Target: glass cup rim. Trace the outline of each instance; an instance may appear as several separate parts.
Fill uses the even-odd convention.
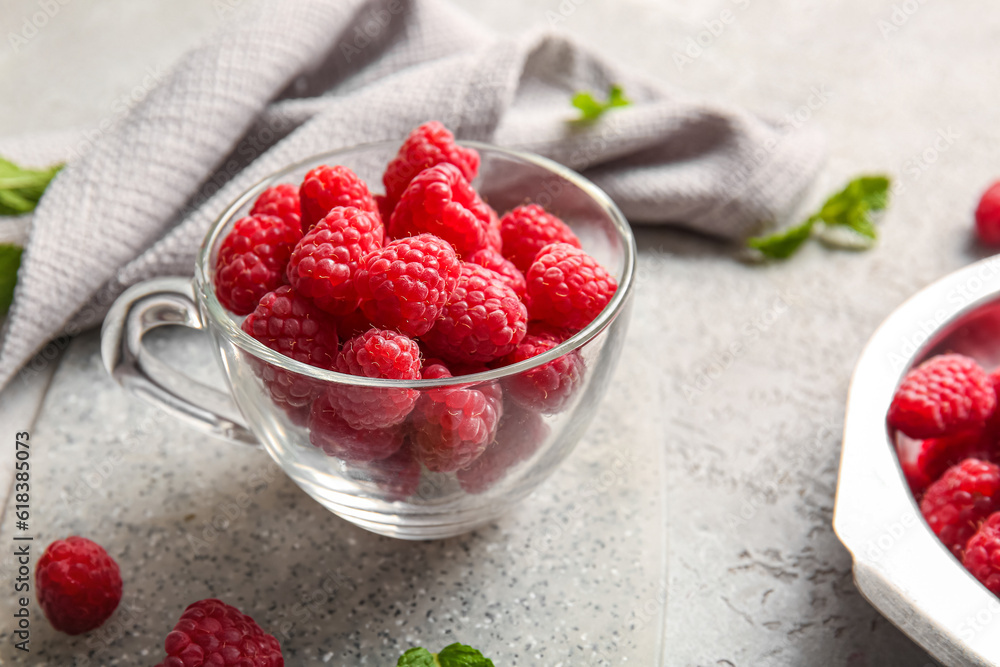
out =
[[[496,153],[538,166],[570,182],[594,200],[609,217],[623,247],[623,267],[617,290],[609,302],[593,321],[565,341],[542,354],[511,365],[478,373],[449,378],[402,380],[354,376],[320,368],[287,357],[269,348],[243,331],[218,300],[211,286],[211,252],[221,231],[242,208],[266,189],[286,176],[307,166],[328,163],[339,156],[368,149],[373,150],[398,147],[402,139],[367,143],[320,153],[291,164],[265,177],[249,188],[222,212],[206,233],[198,253],[195,270],[195,293],[216,330],[221,332],[229,342],[255,357],[272,365],[319,381],[366,387],[423,389],[461,384],[474,385],[497,380],[541,366],[581,347],[601,332],[621,311],[630,295],[634,281],[636,248],[634,236],[625,217],[607,194],[588,179],[576,172],[550,159],[534,154],[474,141],[456,141],[460,145],[481,151]]]

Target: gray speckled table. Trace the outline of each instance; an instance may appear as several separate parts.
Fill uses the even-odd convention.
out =
[[[156,414],[104,378],[94,334],[81,337],[31,387],[18,387],[3,394],[3,438],[33,421],[37,545],[74,531],[103,542],[124,567],[127,603],[103,630],[72,640],[35,621],[30,660],[12,651],[6,625],[0,625],[0,664],[155,664],[163,636],[187,602],[209,595],[225,596],[280,637],[290,664],[384,665],[410,643],[466,640],[482,646],[501,665],[840,665],[856,667],[932,665],[932,660],[868,606],[852,586],[849,557],[830,528],[845,393],[854,361],[873,328],[898,303],[929,281],[980,256],[968,241],[971,210],[979,190],[997,174],[996,92],[991,83],[1000,64],[994,8],[983,0],[954,5],[895,0],[813,3],[722,0],[685,5],[647,0],[462,0],[461,4],[504,32],[555,23],[627,63],[688,90],[823,127],[830,138],[831,159],[804,207],[860,171],[891,171],[900,183],[877,249],[860,255],[810,248],[788,264],[756,268],[736,262],[732,249],[686,233],[640,229],[640,274],[633,327],[614,384],[583,444],[550,481],[508,517],[472,535],[440,542],[411,544],[369,535],[328,514],[281,476],[263,453],[215,443]],[[72,0],[18,52],[0,49],[0,76],[17,95],[0,107],[0,134],[96,124],[139,83],[149,67],[163,67],[216,24],[212,4],[204,0],[109,1]],[[725,10],[736,17],[681,69],[673,59]],[[7,35],[38,9],[35,0],[8,0],[0,17],[0,34]],[[166,353],[196,358],[208,352],[195,336],[160,343]],[[609,456],[623,461],[613,479],[599,475]],[[11,561],[0,560],[0,588],[9,592]],[[0,595],[0,617],[10,619],[11,594]],[[0,529],[0,544],[9,543],[9,506]]]

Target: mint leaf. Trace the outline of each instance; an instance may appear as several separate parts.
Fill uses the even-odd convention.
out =
[[[773,259],[785,259],[793,254],[811,237],[814,225],[818,217],[813,216],[797,226],[766,236],[754,237],[747,240],[747,245],[758,250],[766,257]]]
[[[415,647],[407,650],[399,659],[397,663],[397,667],[439,667],[439,663],[435,659],[434,655],[422,647]]]
[[[42,195],[54,176],[61,169],[62,165],[40,170],[26,169],[0,157],[0,215],[9,216],[21,215],[32,211],[37,205]]]
[[[603,102],[596,100],[590,92],[582,91],[575,94],[571,101],[572,105],[580,110],[581,114],[577,121],[594,121],[611,108],[625,106],[632,103],[624,97],[622,86],[613,83],[609,88],[608,99]]]
[[[773,259],[784,259],[795,253],[813,234],[814,224],[821,223],[819,237],[826,245],[857,250],[867,249],[873,246],[878,234],[872,220],[871,213],[886,209],[889,199],[890,178],[879,175],[858,177],[849,182],[844,189],[828,198],[819,211],[797,226],[766,236],[748,238],[747,245],[758,250],[766,257]]]
[[[22,248],[8,244],[0,244],[0,316],[8,311],[12,301],[17,278],[17,272],[20,265],[22,253]]]
[[[480,651],[465,645],[458,643],[454,643],[444,648],[437,656],[438,661],[441,667],[495,667],[493,662],[489,659],[484,657]]]

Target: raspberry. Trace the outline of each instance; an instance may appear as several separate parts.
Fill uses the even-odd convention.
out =
[[[983,194],[980,200],[975,213],[976,232],[981,242],[988,245],[1000,245],[1000,180],[990,186]]]
[[[460,271],[460,264],[451,245],[439,238],[429,234],[419,235],[393,241],[383,248],[370,253],[363,258],[356,273],[355,284],[361,299],[361,310],[375,326],[397,330],[410,336],[421,336],[430,330],[445,304],[456,288]]]
[[[566,243],[576,248],[581,248],[580,241],[570,228],[560,219],[544,210],[540,205],[530,204],[516,207],[500,219],[503,253],[521,272],[527,272],[540,250],[551,243]]]
[[[402,447],[389,457],[385,459],[366,464],[365,469],[368,473],[372,482],[381,489],[387,500],[392,501],[404,500],[418,492],[421,474],[421,468],[419,463],[414,457],[409,441],[405,441]]]
[[[950,467],[967,458],[974,458],[995,462],[996,456],[996,448],[992,441],[976,431],[967,431],[955,435],[918,441],[901,434],[897,435],[897,450],[901,467],[913,493],[917,498],[925,490],[927,486],[936,480]]]
[[[245,315],[253,311],[262,296],[285,283],[285,269],[293,249],[302,236],[299,228],[276,216],[266,215],[251,215],[237,221],[220,246],[216,262],[215,286],[218,299],[225,308],[239,315]]]
[[[337,331],[340,339],[345,340],[356,337],[374,327],[372,324],[360,309],[344,315],[337,317]]]
[[[548,436],[550,429],[539,414],[515,405],[506,408],[498,428],[495,441],[487,447],[483,454],[468,467],[457,471],[456,476],[465,493],[474,494],[483,493],[496,485],[511,468],[531,457]]]
[[[522,272],[516,267],[499,252],[490,247],[486,247],[477,251],[468,257],[468,262],[482,266],[495,272],[512,288],[519,298],[524,299],[526,286],[525,278]]]
[[[403,432],[399,426],[368,430],[352,428],[336,411],[328,395],[323,395],[313,403],[309,420],[310,440],[313,445],[323,450],[326,454],[349,462],[360,463],[384,459],[395,453],[403,444]]]
[[[993,388],[997,406],[992,413],[987,419],[985,426],[985,433],[994,439],[1000,439],[1000,369],[994,369],[988,376],[990,382]]]
[[[347,341],[337,358],[334,370],[343,373],[362,377],[413,380],[420,378],[420,353],[417,344],[411,339],[394,331],[371,329],[363,334]],[[338,385],[329,387],[327,395],[331,408],[340,414],[346,423],[354,428],[371,430],[389,427],[401,423],[411,411],[419,395],[418,390],[402,388],[367,387],[348,385]]]
[[[501,394],[496,383],[489,383],[481,387],[469,388],[459,385],[425,390],[418,401],[413,413],[413,447],[415,457],[430,470],[436,472],[451,472],[467,466],[480,456],[495,436],[501,410]],[[441,364],[432,364],[424,368],[424,378],[451,376]]]
[[[575,350],[542,365],[508,377],[505,381],[505,386],[512,400],[529,409],[551,414],[562,411],[582,384],[586,368],[582,356]],[[554,348],[569,337],[559,332],[542,328],[536,332],[529,332],[514,351],[500,360],[500,365],[508,365],[529,359]]]
[[[239,610],[216,599],[206,599],[194,603],[187,607],[172,631],[166,637],[164,644],[167,656],[158,667],[221,667],[225,665],[244,667],[284,667],[284,662],[278,640],[273,636],[264,632],[252,618],[243,614]]]
[[[38,601],[46,617],[55,629],[71,635],[83,634],[100,626],[114,613],[122,597],[122,581],[118,565],[101,546],[86,538],[71,536],[63,540],[58,540],[50,544],[42,555],[36,567],[35,576]]]
[[[338,339],[335,319],[289,286],[283,286],[262,298],[255,311],[243,321],[242,330],[268,347],[295,360],[329,370],[333,369],[338,349]],[[300,374],[266,363],[258,363],[255,370],[261,378],[274,403],[285,410],[295,423],[301,424],[306,418],[309,405],[322,391],[322,383]]]
[[[387,227],[395,204],[384,195],[377,194],[373,196],[377,206],[380,217],[383,223],[383,228]]]
[[[393,203],[397,201],[413,178],[423,170],[442,163],[449,163],[455,166],[466,180],[471,182],[477,174],[480,161],[479,155],[474,149],[460,147],[455,144],[453,135],[439,121],[431,121],[414,129],[404,141],[397,154],[389,163],[383,178],[388,200]]]
[[[988,589],[996,595],[1000,596],[1000,511],[990,515],[969,540],[966,546],[963,558],[963,565]]]
[[[388,229],[390,237],[399,238],[416,235],[426,232],[440,237],[452,244],[460,256],[468,255],[485,246],[490,219],[489,210],[463,176],[459,169],[449,163],[443,163],[419,173],[408,185],[392,213]]]
[[[384,231],[378,215],[351,207],[335,207],[299,241],[291,255],[287,270],[289,281],[302,294],[313,299],[320,308],[334,314],[343,315],[356,310],[359,300],[354,278],[360,261],[370,251],[381,248]]]
[[[272,215],[282,218],[290,226],[301,229],[301,222],[299,190],[294,184],[280,184],[267,189],[259,195],[251,210],[249,215]]]
[[[491,361],[513,351],[523,338],[527,328],[527,311],[515,292],[495,272],[474,264],[462,263],[458,285],[433,326],[422,339],[428,350],[447,361],[463,363]]]
[[[487,227],[485,242],[485,247],[492,249],[502,254],[502,234],[500,218],[495,211],[487,203],[486,206],[490,217],[490,221]]]
[[[929,486],[920,504],[921,512],[932,530],[947,547],[960,559],[966,543],[986,518],[1000,507],[1000,469],[997,465],[970,457],[948,469],[941,478]]]
[[[305,177],[299,191],[301,206],[302,230],[305,234],[335,207],[354,207],[367,212],[378,214],[380,209],[364,181],[348,168],[340,165],[334,166],[321,165],[308,172]]]
[[[908,373],[894,395],[887,417],[890,426],[914,438],[929,438],[952,434],[969,429],[982,429],[986,420],[994,411],[997,399],[990,379],[974,360],[959,354],[947,354],[933,357]]]
[[[586,326],[601,312],[611,299],[617,288],[617,281],[586,252],[567,243],[554,243],[542,248],[526,273],[526,303],[531,319],[538,319],[557,327],[567,328],[575,332]]]

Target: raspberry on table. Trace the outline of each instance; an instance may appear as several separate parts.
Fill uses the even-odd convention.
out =
[[[505,378],[504,385],[511,399],[526,408],[549,414],[561,412],[568,404],[582,384],[586,368],[584,360],[578,351],[574,350],[547,363]],[[514,351],[502,358],[496,365],[509,365],[529,359],[552,349],[569,337],[566,333],[543,327],[532,327]]]
[[[617,281],[599,263],[583,250],[566,243],[554,243],[542,248],[526,273],[526,303],[531,320],[540,320],[554,326],[579,331],[595,319],[610,301],[617,288]]]
[[[413,428],[413,455],[432,472],[451,472],[467,466],[479,457],[494,438],[502,411],[502,396],[495,382],[469,388],[460,384],[425,390],[420,397],[411,416]],[[425,365],[423,373],[424,379],[452,377],[442,364]]]
[[[445,304],[456,288],[460,272],[460,263],[450,243],[430,234],[421,234],[392,241],[383,248],[371,252],[362,259],[357,270],[354,282],[361,300],[361,311],[377,327],[397,330],[412,337],[421,336],[430,330]]]
[[[966,543],[986,518],[1000,508],[1000,468],[992,463],[970,458],[950,468],[936,481],[928,487],[920,504],[921,512],[932,530],[938,537],[960,560]]]
[[[370,429],[357,429],[348,424],[339,413],[327,393],[320,397],[313,403],[308,424],[310,432],[310,442],[325,453],[348,462],[357,463],[376,461],[390,457],[402,446],[404,435],[400,426]]]
[[[1000,596],[1000,512],[995,512],[989,516],[974,535],[967,542],[963,558],[963,564],[970,573],[974,576],[988,589],[996,595]]]
[[[397,154],[389,163],[383,177],[387,200],[393,204],[398,200],[413,178],[423,170],[444,163],[449,163],[455,166],[466,180],[471,182],[478,173],[480,157],[477,151],[457,145],[451,132],[438,121],[431,121],[414,129],[403,142]]]
[[[958,354],[946,354],[933,357],[908,373],[897,390],[890,406],[887,419],[890,426],[914,438],[933,438],[971,429],[981,429],[996,407],[997,399],[993,386],[985,371],[971,358]]]
[[[299,190],[301,212],[302,232],[306,233],[335,207],[353,207],[378,215],[379,208],[366,183],[349,168],[339,165],[334,166],[322,165],[313,169],[306,174]]]
[[[525,296],[526,286],[525,278],[522,272],[508,260],[498,251],[490,247],[486,247],[475,252],[468,257],[467,261],[491,270],[497,273],[513,290],[522,300]]]
[[[403,445],[393,454],[387,458],[369,463],[364,465],[364,469],[368,474],[372,482],[381,489],[387,500],[392,501],[402,501],[418,492],[421,475],[421,466],[414,456],[409,440],[404,440]]]
[[[393,210],[388,229],[389,235],[397,239],[424,233],[434,234],[452,244],[459,256],[466,256],[485,246],[491,219],[490,211],[464,177],[459,169],[450,163],[442,163],[421,172],[412,179]]]
[[[77,536],[71,536],[63,540],[56,540],[49,545],[39,560],[35,572],[35,583],[39,605],[52,626],[57,630],[72,635],[82,634],[101,626],[113,613],[121,600],[123,587],[119,567],[104,548],[89,539]]]
[[[990,186],[982,195],[975,212],[976,232],[981,242],[988,245],[1000,245],[1000,180]]]
[[[507,213],[500,219],[503,253],[519,270],[526,273],[540,250],[551,243],[565,243],[577,248],[581,248],[580,241],[572,230],[560,219],[536,204],[527,204],[515,208]]]
[[[216,599],[206,599],[191,604],[183,613],[172,631],[166,636],[164,645],[167,656],[157,667],[219,667],[226,665],[245,667],[284,667],[284,662],[279,643],[275,637],[263,631],[252,618],[242,613],[236,608]]]
[[[967,458],[973,458],[997,463],[998,455],[996,441],[973,429],[953,435],[921,440],[913,440],[904,435],[897,435],[897,451],[900,464],[911,490],[918,500],[925,489],[936,480],[949,468]]]
[[[355,276],[361,259],[371,251],[381,248],[384,232],[378,214],[351,207],[335,207],[307,233],[302,238],[294,248],[287,267],[289,282],[303,295],[313,299],[319,308],[336,315],[346,315],[357,309],[360,300],[355,285]]]
[[[337,357],[334,370],[341,373],[363,377],[408,380],[420,379],[421,360],[419,346],[412,339],[395,331],[372,329],[363,334],[347,341]],[[418,390],[405,388],[364,387],[344,384],[329,386],[326,396],[332,408],[353,428],[370,430],[390,427],[403,422],[411,411],[419,395]]]
[[[547,438],[550,430],[542,417],[537,413],[514,404],[505,407],[504,414],[500,421],[495,439],[471,465],[456,472],[456,476],[462,489],[468,494],[480,494],[495,486],[511,468],[531,457]]]
[[[215,282],[216,295],[222,305],[236,315],[245,315],[253,311],[262,296],[285,283],[285,270],[293,249],[301,238],[301,230],[280,217],[269,215],[252,215],[237,220],[220,246],[216,261]]]
[[[301,229],[301,219],[299,193],[299,188],[291,184],[279,184],[266,189],[259,195],[250,211],[250,215],[272,215],[282,218],[290,226]]]
[[[432,327],[421,339],[429,351],[447,361],[463,363],[488,362],[512,352],[524,337],[527,329],[527,310],[515,293],[497,273],[480,266],[463,262],[457,286]]]

